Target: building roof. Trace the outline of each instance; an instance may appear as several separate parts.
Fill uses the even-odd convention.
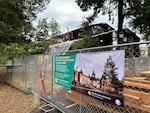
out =
[[[91,27],[97,27],[95,26],[99,27],[98,26],[104,29],[105,32],[112,30],[116,30],[114,28],[109,25],[105,23],[98,23],[96,24],[92,24],[88,26]],[[80,28],[75,29],[65,33],[61,34],[55,37],[62,37],[67,34],[73,32],[78,32],[84,27],[80,27]]]

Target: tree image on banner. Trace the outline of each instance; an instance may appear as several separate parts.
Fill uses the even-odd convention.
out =
[[[118,76],[117,78],[118,73],[115,71],[119,68],[116,67],[116,65],[112,59],[112,58],[110,55],[109,58],[108,58],[106,63],[105,64],[104,71],[102,76],[100,80],[100,87],[103,91],[113,93],[119,95],[119,91],[122,91],[123,89],[123,82],[119,81]]]

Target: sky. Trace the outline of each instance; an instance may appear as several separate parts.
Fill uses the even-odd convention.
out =
[[[92,10],[87,12],[85,12],[81,11],[81,10],[77,5],[75,2],[75,0],[51,0],[51,1],[47,6],[46,10],[45,10],[41,13],[40,13],[36,16],[38,17],[36,21],[33,22],[34,25],[37,25],[38,20],[42,19],[43,18],[47,18],[48,20],[55,19],[58,23],[60,27],[61,32],[65,32],[79,28],[84,17],[86,17],[92,14]],[[112,26],[113,28],[117,29],[117,18],[114,23],[114,24],[108,20],[108,16],[106,14],[105,16],[99,15],[98,18],[95,19],[94,23],[106,23]],[[70,29],[67,29],[68,28]]]

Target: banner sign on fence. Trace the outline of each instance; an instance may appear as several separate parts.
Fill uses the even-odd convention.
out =
[[[70,89],[71,89],[72,83],[73,74],[74,70],[74,66],[76,55],[77,54],[73,54],[69,55],[59,55],[57,56],[56,54],[55,59],[55,67],[54,71],[55,69],[54,74],[55,76],[54,77],[55,83],[65,87],[65,88]]]
[[[124,106],[123,89],[124,69],[125,52],[124,50],[121,50],[117,51],[98,52],[92,53],[80,53],[71,55],[63,56],[56,56],[55,59],[55,82],[59,84],[68,88],[72,88],[74,90],[79,92],[96,98],[108,103],[119,106]],[[72,86],[69,84],[72,83]]]
[[[72,89],[76,90],[77,91],[88,95],[104,101],[105,102],[110,103],[114,105],[122,106],[124,105],[123,92],[123,88],[124,68],[124,64],[125,52],[123,51],[107,51],[107,52],[87,53],[81,53],[77,54],[74,69],[74,73]]]

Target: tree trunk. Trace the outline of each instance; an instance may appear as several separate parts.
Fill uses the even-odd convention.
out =
[[[118,0],[118,34],[117,32],[118,44],[124,43],[123,42],[123,38],[120,37],[119,34],[122,33],[123,29],[123,22],[124,18],[123,11],[123,0]]]

